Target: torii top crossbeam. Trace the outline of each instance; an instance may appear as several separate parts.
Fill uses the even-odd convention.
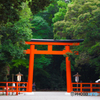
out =
[[[61,45],[65,46],[65,50],[66,48],[66,46],[77,46],[81,43],[79,42],[83,42],[83,39],[75,40],[70,39],[66,40],[61,40],[47,39],[30,39],[32,40],[28,42],[24,42],[27,44],[32,45],[48,45],[48,50],[38,50],[34,48],[34,54],[50,54],[54,55],[52,54],[57,55],[62,55],[66,53],[66,50],[60,51],[56,51],[52,50],[52,46],[55,45]],[[26,54],[30,54],[30,49],[27,49],[26,52]],[[69,52],[71,52],[70,50]]]
[[[31,39],[31,41],[30,42],[26,42],[24,43],[29,44],[42,45],[50,45],[48,44],[55,45],[79,45],[80,42],[83,42],[83,39],[79,39],[75,40],[77,39],[72,39],[62,40],[48,39]]]

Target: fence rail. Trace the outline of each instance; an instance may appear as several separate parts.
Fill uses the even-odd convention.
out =
[[[72,83],[72,91],[77,92],[96,92],[100,93],[100,83]]]

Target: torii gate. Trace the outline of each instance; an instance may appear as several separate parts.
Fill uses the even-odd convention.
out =
[[[30,45],[30,49],[25,50],[26,52],[26,54],[30,54],[29,64],[28,79],[28,86],[27,90],[28,88],[27,92],[32,92],[33,75],[34,63],[34,55],[37,54],[43,54],[58,55],[63,55],[67,53],[67,52],[71,52],[70,47],[71,46],[77,46],[81,43],[79,42],[83,42],[83,39],[75,40],[61,40],[47,39],[31,39],[31,41],[29,42],[25,42],[25,43]],[[67,77],[66,81],[67,87],[67,92],[71,92],[72,91],[71,80],[71,64],[67,56],[66,58],[66,79]],[[60,51],[56,51],[52,50],[52,46],[54,45],[60,45],[65,46],[65,50]],[[48,47],[48,49],[46,50],[39,50],[35,49],[35,45],[47,45]]]

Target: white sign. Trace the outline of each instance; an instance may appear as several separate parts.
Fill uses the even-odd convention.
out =
[[[100,79],[99,79],[95,81],[95,83],[99,83],[100,81]]]
[[[75,82],[78,82],[79,81],[79,77],[77,75],[75,78]]]
[[[17,81],[19,81],[20,83],[21,79],[21,75],[18,75],[17,77]]]

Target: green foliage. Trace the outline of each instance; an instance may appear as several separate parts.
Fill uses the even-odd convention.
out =
[[[52,24],[52,18],[53,18],[55,13],[59,11],[58,10],[57,0],[54,1],[56,2],[50,3],[51,4],[44,9],[46,10],[41,11],[35,15],[40,16],[45,20],[46,20],[46,21],[49,25],[49,27],[50,25],[52,30],[52,26],[53,22]]]
[[[58,1],[57,2],[59,9],[59,11],[58,12],[54,14],[54,18],[51,20],[54,22],[60,21],[64,19],[64,15],[66,14],[67,10],[67,3],[65,3],[65,1],[60,0]]]
[[[12,69],[14,67],[23,66],[27,68],[29,67],[29,60],[25,59],[14,59],[16,60],[12,60],[12,66],[10,68]]]
[[[27,5],[28,4],[30,8],[33,13],[33,14],[38,12],[40,9],[44,9],[44,7],[48,5],[53,1],[51,0],[43,0],[45,1],[37,0],[0,0],[0,23],[3,22],[1,23],[5,23],[9,21],[11,22],[14,21],[18,21],[19,19],[19,13],[18,12],[22,10],[22,7],[21,6],[24,1],[26,3],[27,1]]]
[[[19,20],[19,21],[13,24],[9,22],[9,24],[8,22],[5,26],[1,26],[1,33],[3,36],[1,39],[1,48],[2,46],[1,55],[4,57],[0,59],[0,60],[5,59],[5,62],[9,62],[11,59],[15,57],[20,58],[23,54],[23,47],[22,47],[24,44],[25,40],[30,40],[32,31],[29,29],[30,25],[28,19],[27,21],[22,19]]]
[[[45,6],[47,6],[51,3],[55,1],[56,0],[42,0],[44,1],[38,0],[31,0],[29,3],[29,7],[30,7],[33,14],[37,13],[38,11],[42,9],[43,10]]]
[[[65,23],[64,21],[56,21],[58,22],[54,23],[54,28],[53,29],[54,35],[54,39],[58,39],[67,38],[64,36],[66,36],[64,32],[63,31],[63,30]]]
[[[61,67],[61,71],[66,70],[66,65],[64,60],[61,64],[60,69]]]
[[[70,25],[72,25],[72,23],[70,22],[66,22],[65,24],[64,17],[65,16],[68,9],[68,6],[72,4],[73,4],[73,2],[65,3],[65,1],[59,0],[58,3],[59,8],[59,12],[55,13],[55,17],[51,20],[55,23],[53,24],[54,28],[53,26],[54,38],[57,39],[66,39],[66,37],[70,39],[71,37],[67,34],[66,33],[66,29],[64,28]]]
[[[54,90],[58,90],[58,91],[62,89],[67,90],[63,88],[65,88],[65,83],[63,79],[61,79],[63,78],[58,75],[52,74],[51,77],[51,81],[52,79],[51,84],[51,89]]]
[[[33,38],[42,39],[40,38],[45,39],[50,38],[48,39],[52,38],[52,31],[50,27],[46,21],[41,17],[39,16],[35,16],[32,21],[31,24],[32,22],[33,29],[32,27],[33,34]]]
[[[41,55],[35,55],[35,59],[34,64],[35,68],[43,68],[48,66],[51,62],[51,57],[53,56]]]
[[[28,7],[27,3],[22,3],[22,5],[20,6],[22,10],[19,11],[18,14],[19,12],[19,17],[23,19],[29,20],[30,19],[31,20],[33,16],[33,15],[30,8]]]
[[[30,19],[31,17],[31,13],[27,5],[23,3],[23,4],[27,6],[23,6],[22,4],[23,9],[22,7],[21,15],[19,12],[20,18],[21,19],[15,22],[8,22],[5,24],[0,24],[0,34],[1,38],[0,42],[1,40],[0,49],[1,47],[0,52],[0,67],[6,66],[6,64],[10,64],[12,61],[12,59],[19,59],[24,57],[23,51],[24,49],[25,41],[29,41],[31,39],[32,35],[32,30],[30,29],[31,27]],[[26,17],[23,17],[23,15],[25,15],[26,13]],[[27,10],[25,9],[28,8]]]
[[[15,19],[15,21],[19,19],[19,17],[17,11],[21,9],[20,5],[22,4],[20,3],[27,1],[25,0],[1,0],[0,3],[0,22],[5,22],[6,23],[8,21],[14,21]]]
[[[54,34],[55,38],[58,38],[58,36],[61,40],[61,38],[74,39],[84,39],[84,42],[79,45],[81,46],[73,47],[72,50],[74,51],[78,50],[80,54],[78,55],[80,56],[75,57],[75,65],[78,67],[88,66],[89,67],[95,68],[96,72],[96,73],[100,73],[100,63],[99,65],[100,59],[100,27],[100,9],[100,0],[84,0],[78,1],[80,0],[76,0],[72,2],[74,3],[68,5],[68,10],[63,20],[64,21],[59,21],[55,23],[54,24]],[[71,56],[70,54],[69,56]]]
[[[7,67],[9,66],[7,63],[6,65],[0,66],[0,81],[7,81],[8,79],[6,75],[9,74]]]

